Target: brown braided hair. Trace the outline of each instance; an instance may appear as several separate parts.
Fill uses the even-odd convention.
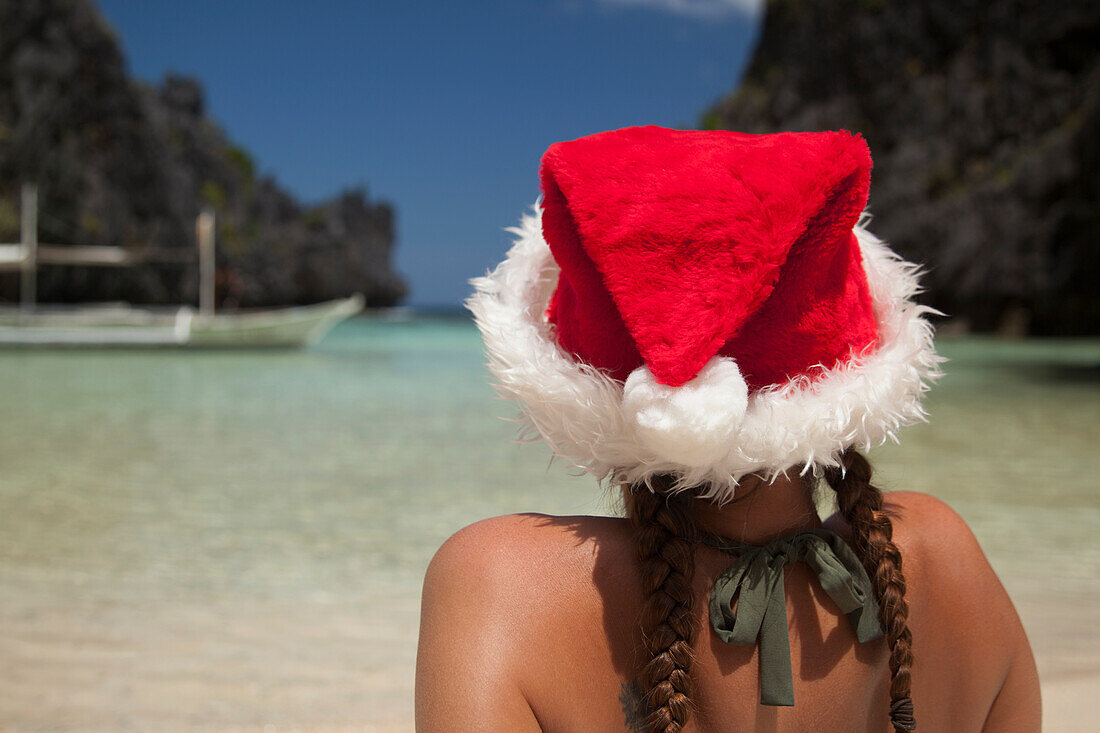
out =
[[[871,483],[872,469],[867,459],[855,449],[848,449],[841,456],[842,467],[826,468],[824,478],[836,493],[840,513],[851,528],[851,546],[867,571],[880,607],[880,615],[890,649],[890,668],[892,677],[890,688],[890,720],[897,733],[916,730],[911,697],[912,635],[907,624],[909,609],[905,596],[906,586],[900,551],[892,540],[893,526],[883,507],[882,491]]]
[[[649,657],[641,671],[639,682],[648,713],[646,721],[647,729],[653,733],[680,733],[690,716],[692,703],[692,667],[694,655],[692,647],[696,632],[692,589],[695,531],[690,516],[691,497],[686,493],[670,494],[673,478],[659,475],[650,481],[650,485],[623,486],[626,511],[632,522],[635,548],[639,559],[645,599],[641,619],[645,647]]]

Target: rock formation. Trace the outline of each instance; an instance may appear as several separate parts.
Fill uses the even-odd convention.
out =
[[[1051,334],[1100,334],[1100,302],[1096,285],[1100,272],[1100,2],[944,0],[774,0],[768,3],[758,48],[740,88],[703,115],[703,126],[757,132],[843,128],[863,133],[876,160],[870,204],[874,229],[903,255],[926,266],[927,301],[970,329]]]
[[[0,0],[0,241],[17,241],[20,183],[30,181],[40,185],[40,240],[45,242],[154,247],[189,253],[195,251],[194,220],[202,205],[213,205],[217,214],[217,297],[221,305],[252,306],[305,303],[362,292],[373,305],[391,305],[403,297],[406,287],[389,265],[395,238],[391,205],[369,201],[364,190],[353,190],[317,207],[304,207],[274,181],[258,175],[252,157],[230,140],[205,114],[202,88],[194,79],[172,76],[155,88],[129,78],[119,44],[90,0]],[[148,303],[195,302],[197,294],[197,262],[184,255],[177,260],[122,270],[43,267],[39,274],[39,298],[43,301],[127,300]],[[0,300],[17,298],[17,279],[0,277]]]

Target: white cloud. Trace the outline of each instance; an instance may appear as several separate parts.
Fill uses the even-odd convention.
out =
[[[757,17],[762,12],[763,0],[598,0],[604,6],[631,7],[645,7],[668,12],[677,15],[701,19],[720,19],[738,15],[751,18]]]

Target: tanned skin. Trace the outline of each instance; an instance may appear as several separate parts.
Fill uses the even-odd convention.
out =
[[[416,724],[418,732],[643,731],[644,708],[634,681],[642,661],[638,617],[643,598],[628,520],[604,517],[556,517],[528,514],[484,520],[460,531],[443,545],[429,567],[424,586],[416,685]],[[1030,646],[1011,602],[968,527],[945,503],[924,494],[896,492],[885,495],[907,578],[914,657],[912,693],[919,731],[930,733],[1035,733],[1040,730],[1039,682]],[[850,625],[804,565],[794,564],[785,570],[796,706],[788,708],[760,706],[757,647],[725,646],[710,630],[705,607],[712,582],[732,562],[728,556],[703,546],[697,551],[695,582],[697,627],[694,711],[685,731],[720,732],[890,732],[888,650],[884,641],[857,644]],[[697,501],[693,520],[705,531],[756,544],[806,528],[822,526],[807,491],[799,482],[781,480],[723,508]],[[824,525],[844,536],[847,529],[835,516]]]

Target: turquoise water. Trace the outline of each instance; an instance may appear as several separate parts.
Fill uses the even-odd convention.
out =
[[[449,533],[478,518],[508,512],[601,513],[608,503],[590,478],[572,476],[539,445],[514,445],[513,410],[489,389],[476,332],[466,319],[415,317],[405,321],[359,320],[342,325],[318,347],[304,352],[50,351],[0,352],[0,666],[15,673],[0,690],[0,728],[238,728],[409,729],[419,583],[430,554]],[[947,500],[970,521],[1028,623],[1044,676],[1100,671],[1100,636],[1090,628],[1100,596],[1100,500],[1097,493],[1100,341],[1012,342],[977,338],[941,341],[948,374],[929,399],[931,422],[903,433],[904,444],[872,453],[886,487],[926,490]]]

